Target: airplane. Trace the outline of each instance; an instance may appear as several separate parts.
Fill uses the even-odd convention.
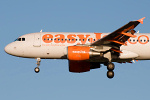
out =
[[[40,70],[39,68],[41,60],[42,59],[68,59],[69,71],[71,72],[78,73],[87,72],[91,70],[91,69],[95,69],[100,68],[101,63],[102,64],[106,66],[107,66],[108,71],[107,72],[107,77],[111,79],[114,77],[114,71],[115,66],[113,62],[122,63],[131,63],[135,61],[136,60],[150,60],[150,49],[147,47],[150,47],[150,43],[149,38],[150,38],[150,34],[141,33],[137,33],[134,29],[139,23],[143,24],[143,20],[146,18],[144,17],[140,19],[135,21],[131,21],[125,25],[111,33],[92,33],[70,32],[42,32],[42,31],[35,33],[31,33],[23,35],[18,38],[13,42],[7,45],[4,49],[6,53],[14,56],[26,58],[35,58],[37,61],[37,67],[35,67],[34,71],[38,74]]]

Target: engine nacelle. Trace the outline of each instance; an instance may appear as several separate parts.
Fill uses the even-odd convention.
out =
[[[80,46],[69,46],[68,49],[68,60],[74,60],[78,61],[83,60],[88,60],[90,57],[90,48],[92,47]]]

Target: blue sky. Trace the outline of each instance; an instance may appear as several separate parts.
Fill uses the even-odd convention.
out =
[[[146,18],[143,25],[140,24],[136,29],[138,32],[138,30],[142,33],[149,33],[150,17],[149,8],[150,0],[111,0],[55,0],[27,0],[23,1],[19,0],[1,0],[0,3],[0,53],[0,94],[0,99],[3,100],[66,100],[98,100],[102,99],[105,100],[109,99],[114,100],[145,100],[149,99],[150,81],[149,73],[150,67],[150,61],[140,61],[133,64],[119,64],[115,63],[116,67],[114,73],[115,71],[115,77],[111,80],[106,77],[106,73],[107,71],[106,67],[102,65],[100,69],[90,71],[90,72],[80,74],[70,73],[68,70],[68,60],[42,60],[40,68],[41,70],[39,74],[35,74],[34,69],[36,67],[36,63],[35,59],[31,59],[15,57],[9,55],[4,52],[4,47],[9,43],[13,41],[18,37],[25,34],[34,32],[38,32],[42,29],[49,32],[111,32],[132,20],[136,20],[146,16]]]

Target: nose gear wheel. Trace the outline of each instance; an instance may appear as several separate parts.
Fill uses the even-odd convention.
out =
[[[37,67],[33,70],[37,73],[39,73],[40,70],[39,67]]]
[[[40,70],[39,65],[40,67],[41,58],[37,58],[36,61],[37,59],[37,64],[36,62],[37,66],[34,70],[36,73],[39,73]]]

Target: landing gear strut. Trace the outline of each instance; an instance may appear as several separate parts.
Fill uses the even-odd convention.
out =
[[[113,71],[115,67],[113,63],[109,62],[111,63],[107,63],[107,69],[108,69],[107,73],[107,77],[111,79],[112,78],[114,77],[114,72]]]
[[[37,58],[37,67],[33,70],[37,73],[39,73],[40,69],[39,68],[41,60],[41,58]]]

